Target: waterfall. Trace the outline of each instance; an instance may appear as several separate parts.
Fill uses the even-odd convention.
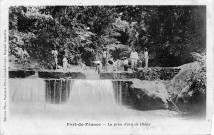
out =
[[[64,111],[70,114],[96,115],[97,114],[118,114],[118,112],[121,112],[121,99],[122,97],[121,86],[115,86],[118,84],[112,82],[112,80],[81,80],[75,79],[77,80],[61,79],[33,79],[27,78],[29,79],[9,79],[10,102],[13,103],[13,111],[21,110],[26,111],[30,113],[35,112],[35,107],[37,110],[37,112],[41,113],[45,111],[53,112],[57,112]]]
[[[71,90],[70,93],[69,99],[67,104],[70,106],[74,106],[79,108],[90,109],[112,109],[118,107],[114,94],[113,85],[111,80],[75,80]]]
[[[66,101],[68,104],[79,105],[100,105],[98,104],[106,105],[110,104],[111,105],[120,104],[121,97],[118,94],[122,92],[120,91],[114,91],[114,89],[113,84],[111,80],[76,80],[54,79],[44,80],[40,79],[9,79],[10,102],[11,101],[16,103],[21,102],[44,102],[44,101],[52,103],[62,103]]]
[[[41,79],[9,79],[9,86],[10,102],[17,103],[23,103],[21,102],[28,103],[44,103],[45,101],[45,82]]]
[[[90,118],[94,119],[101,118],[105,118],[107,119],[112,117],[117,118],[125,118],[128,116],[135,116],[140,114],[131,107],[136,103],[132,97],[132,93],[130,93],[130,82],[123,81],[117,80],[82,80],[74,79],[76,80],[62,79],[48,79],[28,78],[22,79],[18,79],[9,79],[9,102],[10,114],[15,117],[16,115],[21,116],[27,115],[28,116],[37,116],[53,118],[57,118],[61,119],[66,118],[85,119]]]
[[[70,90],[74,81],[75,80],[63,79],[47,79],[46,81],[45,79],[46,89],[46,102],[50,103],[61,104],[67,101],[69,97],[70,93]]]

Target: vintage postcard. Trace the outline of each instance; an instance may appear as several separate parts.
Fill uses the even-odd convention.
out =
[[[35,1],[31,0],[1,0],[1,23],[0,28],[1,40],[1,65],[0,86],[1,126],[0,130],[2,135],[14,135],[19,134],[23,135],[44,134],[159,134],[211,134],[213,102],[213,63],[213,42],[213,19],[213,0],[188,0],[184,1],[174,0],[153,0],[149,1],[143,0],[124,1],[120,0],[110,1],[82,0],[78,1],[42,0]]]

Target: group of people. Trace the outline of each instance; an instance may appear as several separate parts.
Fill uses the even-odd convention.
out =
[[[54,59],[55,69],[59,68],[58,67],[58,52],[56,48],[54,48],[51,53],[52,53]],[[64,54],[62,61],[63,65],[63,69],[66,70],[67,69],[68,61],[66,55]]]
[[[108,53],[106,48],[103,48],[102,53],[102,58],[103,59],[94,61],[95,67],[95,72],[99,72],[97,73],[99,74],[101,70],[107,71],[105,70],[107,70],[106,65],[107,65]]]
[[[133,47],[129,60],[126,56],[122,61],[120,60],[119,60],[111,58],[109,60],[108,52],[106,48],[103,48],[102,53],[102,59],[100,60],[95,61],[94,63],[96,66],[95,72],[96,70],[99,74],[101,70],[106,71],[107,71],[107,64],[109,64],[113,66],[113,70],[116,71],[118,66],[119,65],[123,65],[124,69],[124,71],[128,71],[129,68],[131,68],[133,72],[136,67],[137,67],[138,63],[141,63],[141,59],[140,61],[138,54],[134,48]],[[55,69],[59,68],[58,67],[58,52],[56,48],[56,46],[51,52],[53,56],[55,64]],[[148,68],[148,58],[149,60],[148,52],[147,48],[145,48],[144,53],[145,64],[145,68]],[[62,61],[63,69],[66,70],[68,66],[68,61],[66,55],[64,55]],[[121,64],[118,64],[119,63]]]
[[[138,54],[135,49],[132,49],[132,51],[130,55],[131,65],[132,70],[134,70],[134,69],[137,65],[138,62],[142,63],[140,62],[141,60],[139,58]],[[145,48],[144,53],[145,67],[146,68],[148,68],[148,61],[149,57],[147,48]]]
[[[107,71],[107,64],[108,64],[112,65],[113,69],[113,71],[117,71],[117,68],[122,65],[123,65],[124,69],[124,71],[128,71],[129,68],[131,68],[133,72],[134,70],[137,66],[137,65],[142,64],[142,62],[139,57],[138,54],[134,48],[133,48],[129,59],[126,57],[125,56],[123,60],[119,60],[111,58],[109,60],[108,52],[106,48],[104,48],[102,52],[102,60],[100,61],[98,60],[94,62],[96,66],[96,70],[94,71],[98,71],[98,74],[102,68],[103,71]],[[149,60],[148,52],[147,48],[145,48],[144,53],[145,64],[145,68],[148,68],[148,58]]]
[[[59,54],[56,48],[55,46],[51,52],[52,55],[54,59],[54,67],[55,67],[54,69],[62,68],[64,70],[68,70],[68,53],[66,49],[65,49]],[[80,57],[82,55],[75,52],[71,52],[75,55],[73,59],[73,63],[76,65],[80,65],[82,67],[80,68],[86,69],[86,67],[84,63],[84,61],[83,63]],[[58,62],[62,63],[62,67],[58,65],[60,64]],[[59,61],[59,59],[61,60],[63,61]],[[59,56],[60,54],[60,58]]]
[[[129,60],[127,57],[124,58],[123,63],[124,67],[124,71],[128,71],[128,69],[130,66],[133,72],[137,66],[137,65],[141,65],[142,67],[141,63],[142,65],[142,59],[141,61],[138,55],[138,54],[135,49],[132,49],[132,52],[131,52]],[[146,68],[148,68],[148,58],[149,60],[148,52],[147,48],[145,48],[144,53],[145,67]]]

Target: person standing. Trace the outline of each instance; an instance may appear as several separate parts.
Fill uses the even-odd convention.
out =
[[[117,71],[118,65],[118,61],[115,57],[113,60],[113,71]]]
[[[128,71],[128,61],[127,57],[125,57],[123,63],[124,67],[124,71]]]
[[[63,69],[66,70],[67,70],[67,62],[68,64],[66,56],[64,54],[63,63]]]
[[[58,50],[57,52],[56,47],[54,47],[53,51],[52,49],[52,54],[54,58],[55,65],[55,69],[57,69],[58,65],[58,60],[57,55],[58,57]]]
[[[94,62],[95,66],[96,66],[95,71],[96,72],[97,70],[98,74],[101,72],[102,65],[101,61],[98,60]]]
[[[135,50],[133,47],[131,54],[130,55],[131,63],[131,67],[134,72],[134,68],[136,67],[137,63],[137,62],[139,59],[138,54]]]
[[[148,58],[149,60],[148,51],[146,47],[144,52],[145,62],[145,68],[148,68]]]
[[[102,55],[102,60],[103,70],[106,71],[106,67],[107,59],[107,53],[108,55],[106,48],[103,48]]]
[[[26,68],[28,61],[29,55],[24,47],[22,49],[22,58],[24,69],[25,71],[26,69]]]

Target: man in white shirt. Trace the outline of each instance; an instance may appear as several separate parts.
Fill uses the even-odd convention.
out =
[[[96,67],[95,69],[95,73],[97,70],[98,74],[100,73],[102,68],[102,64],[101,61],[97,60],[99,61],[95,61],[94,63]]]
[[[134,68],[136,67],[137,63],[137,62],[139,59],[138,54],[135,50],[134,47],[130,55],[131,63],[131,67],[134,72]]]

